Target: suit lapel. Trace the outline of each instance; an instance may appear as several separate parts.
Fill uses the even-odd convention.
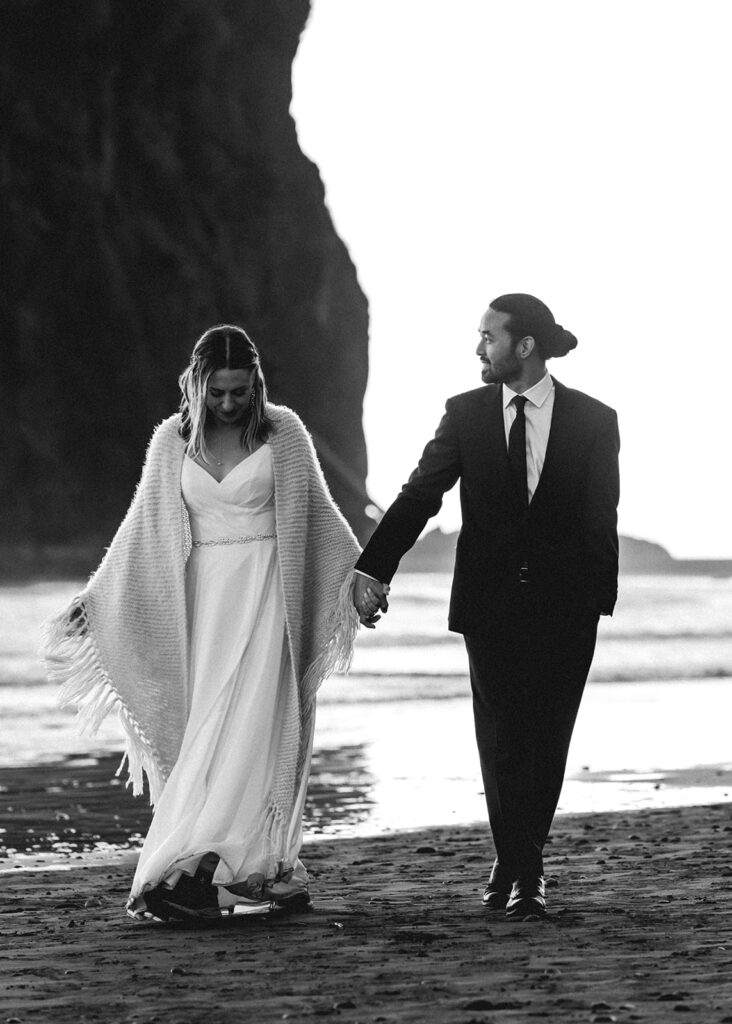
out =
[[[502,395],[502,388],[499,384],[494,387],[486,390],[485,402],[486,413],[482,431],[482,436],[487,446],[486,456],[498,469],[502,476],[508,477],[508,462],[507,449],[505,441],[505,432]]]
[[[480,426],[480,443],[482,450],[479,454],[480,464],[485,467],[492,467],[497,477],[499,487],[518,507],[518,500],[510,478],[503,411],[503,390],[501,385],[485,388],[484,417]]]
[[[571,392],[552,376],[555,388],[554,406],[544,463],[539,481],[531,502],[532,505],[541,500],[543,494],[550,486],[553,478],[563,461],[572,452],[573,422]]]

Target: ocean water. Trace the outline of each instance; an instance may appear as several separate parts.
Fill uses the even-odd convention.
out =
[[[615,615],[601,618],[598,645],[589,680],[596,682],[720,678],[732,678],[732,580],[707,577],[662,576],[632,576],[622,578]],[[461,636],[446,631],[450,578],[447,574],[407,574],[396,577],[390,597],[390,609],[375,631],[363,635],[353,669],[355,676],[399,677],[418,676],[440,680],[465,676],[466,665]]]
[[[704,577],[624,576],[615,616],[601,619],[597,651],[574,736],[560,810],[578,811],[710,802],[732,798],[732,750],[728,724],[732,718],[732,580]],[[343,806],[318,824],[318,831],[371,831],[486,818],[472,727],[466,657],[461,637],[446,631],[450,578],[445,574],[403,574],[393,582],[390,609],[375,631],[361,630],[350,676],[329,679],[320,692],[313,779],[342,797]],[[72,581],[0,587],[0,765],[28,764],[121,749],[122,734],[116,722],[106,722],[95,738],[79,737],[71,714],[57,710],[55,688],[47,682],[37,654],[41,623],[72,597],[80,584]]]

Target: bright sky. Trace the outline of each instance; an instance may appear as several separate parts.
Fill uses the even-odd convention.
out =
[[[729,138],[731,4],[724,0],[316,0],[295,66],[293,111],[304,151],[320,166],[336,227],[348,246],[371,307],[370,377],[365,409],[370,494],[388,506],[436,428],[447,396],[481,385],[476,350],[478,320],[491,299],[506,291],[537,294],[580,342],[577,351],[548,365],[562,382],[594,395],[619,410],[622,443],[621,532],[661,542],[677,557],[732,557],[732,499],[728,397],[732,383],[732,161]],[[435,521],[449,530],[460,524],[456,494]]]

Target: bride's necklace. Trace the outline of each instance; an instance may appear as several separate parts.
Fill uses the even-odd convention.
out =
[[[223,458],[224,451],[220,450],[215,454],[216,464],[217,467],[222,467],[224,463]]]
[[[209,449],[212,453],[215,461],[215,465],[219,467],[223,466],[223,447],[221,443],[221,439],[218,437],[218,450],[214,450],[213,446],[209,445]]]
[[[224,463],[223,460],[224,451],[223,450],[223,444],[219,444],[219,452],[213,451],[216,467],[222,467]]]

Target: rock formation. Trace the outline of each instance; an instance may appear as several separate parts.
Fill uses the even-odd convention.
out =
[[[314,434],[331,490],[360,536],[367,534],[366,455],[361,418],[367,371],[368,309],[352,263],[331,222],[318,170],[301,152],[290,112],[292,63],[309,11],[308,0],[75,0],[5,0],[0,10],[0,58],[2,70],[0,160],[2,240],[0,406],[4,452],[0,473],[2,541],[48,543],[109,538],[131,497],[151,427],[178,406],[177,378],[195,340],[206,327],[223,320],[244,325],[260,348],[272,398],[297,410]]]

